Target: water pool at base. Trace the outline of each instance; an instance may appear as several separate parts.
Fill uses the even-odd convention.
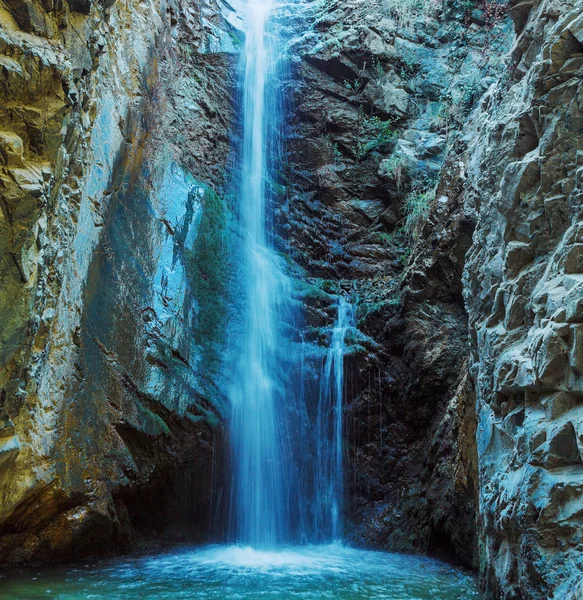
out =
[[[6,599],[123,600],[219,599],[224,600],[250,599],[281,600],[289,599],[338,600],[380,599],[393,600],[468,600],[481,598],[472,576],[449,565],[427,558],[353,549],[334,544],[323,546],[295,547],[269,552],[238,546],[210,546],[199,548],[186,548],[161,554],[118,559],[93,565],[35,570],[14,570],[3,574],[0,580],[0,598]]]

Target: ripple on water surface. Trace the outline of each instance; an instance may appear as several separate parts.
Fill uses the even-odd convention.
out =
[[[471,600],[480,598],[473,576],[448,565],[427,558],[352,549],[339,545],[293,547],[271,552],[236,546],[209,546],[201,548],[188,548],[156,555],[135,557],[106,562],[93,566],[62,569],[22,570],[5,573],[0,581],[0,597],[18,600],[50,599],[165,600],[191,598],[230,600],[235,599],[319,599],[351,600],[370,599],[405,600]]]

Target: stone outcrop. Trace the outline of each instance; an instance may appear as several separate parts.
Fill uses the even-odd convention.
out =
[[[471,352],[470,372],[475,383],[479,410],[478,445],[480,468],[480,516],[485,537],[484,576],[492,596],[507,598],[575,598],[583,575],[583,546],[581,536],[581,518],[583,507],[583,432],[581,334],[583,286],[581,242],[583,188],[581,178],[583,70],[583,3],[574,0],[565,2],[513,2],[510,11],[517,32],[504,75],[483,97],[468,129],[473,134],[468,149],[466,207],[477,214],[477,230],[466,262],[465,295],[470,320]]]
[[[231,23],[235,13],[212,2],[96,0],[6,0],[0,4],[0,194],[1,198],[0,303],[0,559],[3,563],[28,564],[130,548],[152,533],[159,535],[171,525],[193,537],[207,535],[214,459],[220,460],[222,443],[219,368],[216,358],[222,331],[221,317],[207,318],[223,300],[225,284],[214,264],[207,264],[208,253],[220,252],[217,241],[227,228],[228,216],[222,193],[233,116],[232,85],[239,38]]]

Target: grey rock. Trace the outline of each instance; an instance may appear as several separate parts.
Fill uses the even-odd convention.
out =
[[[531,460],[532,464],[544,466],[544,468],[551,469],[573,465],[581,464],[581,459],[578,444],[576,432],[572,422],[568,421],[563,425],[556,432],[552,433],[549,441],[544,443],[537,448],[533,454]]]
[[[480,429],[487,432],[506,414],[522,407],[525,419],[508,426],[509,444],[481,444],[479,454],[481,479],[489,484],[481,488],[482,523],[489,563],[485,574],[492,595],[502,598],[533,598],[569,596],[583,578],[583,564],[580,547],[571,543],[572,532],[579,527],[580,491],[578,484],[583,473],[580,453],[581,393],[580,325],[582,312],[581,243],[579,239],[579,210],[573,209],[582,190],[577,174],[577,149],[582,144],[581,113],[573,102],[582,82],[570,60],[582,49],[567,27],[578,20],[583,6],[579,0],[558,4],[542,0],[534,4],[516,3],[512,9],[518,33],[512,53],[522,57],[508,89],[500,81],[491,85],[466,128],[469,143],[466,203],[479,209],[476,233],[467,257],[465,298],[469,317]],[[551,24],[539,18],[547,10],[562,16]],[[475,71],[475,59],[466,65],[469,78]]]

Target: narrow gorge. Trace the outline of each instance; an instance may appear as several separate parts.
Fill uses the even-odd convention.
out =
[[[583,600],[583,0],[0,0],[0,598],[387,598],[403,600]]]

